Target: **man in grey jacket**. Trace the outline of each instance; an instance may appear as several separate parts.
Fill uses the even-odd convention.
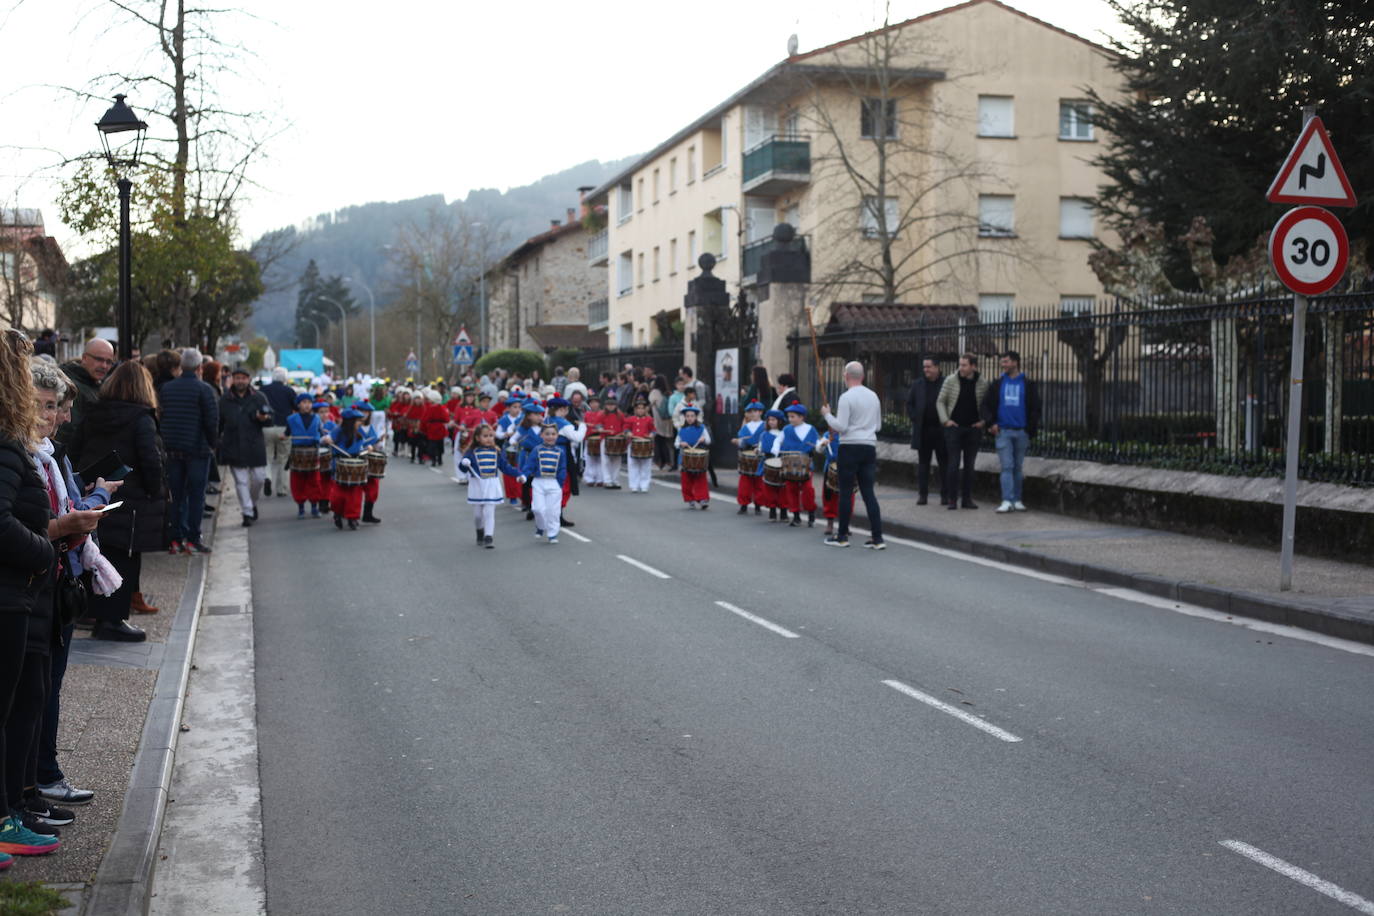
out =
[[[827,546],[848,547],[853,493],[856,480],[866,509],[871,535],[864,546],[878,550],[886,549],[882,534],[881,514],[875,491],[877,464],[876,451],[877,435],[882,419],[881,402],[875,393],[864,385],[865,370],[861,363],[849,362],[843,371],[847,389],[839,398],[837,415],[832,415],[829,403],[822,406],[822,413],[830,431],[840,437],[838,453],[839,501],[839,519],[837,533],[825,539]]]
[[[977,369],[978,361],[974,354],[966,353],[960,356],[958,371],[945,379],[936,403],[939,419],[945,431],[947,460],[946,482],[949,498],[946,509],[978,509],[971,497],[976,458],[984,432],[985,424],[981,415],[981,406],[988,390],[988,382],[982,379]],[[960,470],[961,458],[963,466],[962,475]]]

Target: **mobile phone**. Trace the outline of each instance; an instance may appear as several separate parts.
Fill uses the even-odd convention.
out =
[[[110,451],[101,458],[79,472],[83,481],[91,485],[97,480],[102,478],[108,481],[122,480],[132,472],[131,468],[126,466],[116,451]]]
[[[93,510],[91,510],[103,513],[108,512],[118,508],[123,505],[123,501],[121,500],[106,505]]]

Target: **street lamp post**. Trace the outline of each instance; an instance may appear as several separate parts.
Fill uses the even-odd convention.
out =
[[[370,372],[373,377],[377,376],[375,323],[375,297],[369,285],[362,281],[344,277],[344,283],[356,283],[366,291],[369,297],[370,307]]]
[[[340,312],[343,331],[343,347],[344,377],[350,376],[349,367],[348,344],[348,330],[347,313],[343,306],[331,298],[317,293],[312,297],[312,301],[316,299],[330,304],[337,308]]]
[[[315,342],[315,346],[317,349],[321,348],[322,330],[318,322],[311,318],[306,317],[302,319],[309,322],[316,332]]]
[[[114,103],[96,124],[107,161],[116,174],[120,205],[119,248],[119,280],[117,322],[118,334],[118,355],[121,360],[130,360],[133,354],[132,305],[131,296],[131,250],[130,205],[132,182],[127,173],[136,168],[147,130],[147,123],[138,119],[124,101],[125,95],[117,94]]]

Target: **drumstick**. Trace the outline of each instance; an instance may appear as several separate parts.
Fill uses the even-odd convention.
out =
[[[815,326],[814,325],[811,306],[807,306],[806,309],[814,358],[816,366],[816,371],[817,387],[823,403],[827,403],[824,387],[824,382],[821,364],[819,357]]]

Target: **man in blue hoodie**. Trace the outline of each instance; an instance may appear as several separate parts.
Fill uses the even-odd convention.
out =
[[[1007,351],[1001,358],[1002,375],[988,388],[982,407],[983,418],[994,437],[1001,470],[1000,478],[1002,501],[996,511],[1002,513],[1027,510],[1022,498],[1023,462],[1030,442],[1037,434],[1041,413],[1041,404],[1037,386],[1022,373],[1020,354],[1015,351]]]

